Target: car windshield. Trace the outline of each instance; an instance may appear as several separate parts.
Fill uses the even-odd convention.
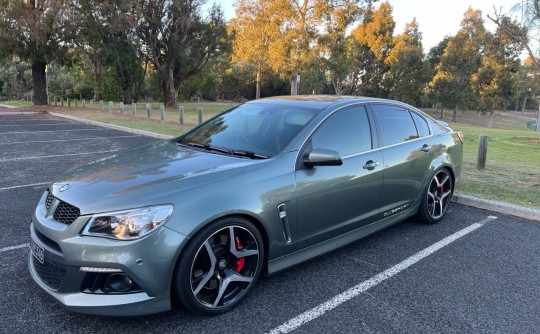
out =
[[[265,158],[273,156],[284,148],[286,144],[294,138],[300,131],[320,110],[312,108],[294,107],[276,104],[262,104],[251,103],[239,106],[214,118],[180,138],[179,144],[205,149],[211,152],[224,154],[228,153],[251,158]]]

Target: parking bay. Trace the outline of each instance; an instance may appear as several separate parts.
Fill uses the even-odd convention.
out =
[[[115,318],[91,316],[67,312],[34,285],[27,271],[27,260],[29,236],[28,227],[33,210],[48,183],[68,168],[103,157],[114,151],[147,143],[155,139],[63,119],[45,114],[9,114],[0,112],[0,282],[3,289],[0,295],[1,327],[5,332],[116,332],[129,330],[134,332],[235,333],[242,331],[260,333],[284,329],[283,325],[305,312],[316,308],[351,288],[369,280],[457,232],[492,216],[498,217],[348,300],[294,329],[295,333],[333,332],[338,333],[387,332],[535,332],[540,325],[540,278],[540,224],[454,204],[447,216],[439,225],[427,226],[409,220],[336,251],[260,281],[248,300],[232,311],[216,317],[201,317],[190,314],[179,308],[159,315],[129,318]]]

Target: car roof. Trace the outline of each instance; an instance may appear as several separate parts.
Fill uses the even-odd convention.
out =
[[[387,101],[387,100],[375,98],[355,96],[327,95],[296,95],[292,96],[279,96],[257,99],[246,103],[282,104],[291,106],[293,105],[318,109],[323,109],[344,102],[352,102]]]

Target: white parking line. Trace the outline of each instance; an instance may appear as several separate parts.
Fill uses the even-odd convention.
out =
[[[19,117],[16,117],[8,120],[11,122],[20,122],[39,121],[49,121],[53,122],[54,120],[55,122],[58,120],[45,117],[24,118]],[[0,114],[1,116],[1,112]]]
[[[107,129],[99,128],[89,128],[87,129],[79,129],[59,130],[49,130],[29,131],[25,131],[5,132],[0,132],[0,135],[9,134],[32,134],[40,132],[55,132],[53,133],[64,132],[83,131],[102,131]]]
[[[97,140],[108,139],[127,138],[142,137],[138,135],[127,135],[125,136],[121,136],[99,137],[93,137],[83,138],[71,139],[51,140],[37,141],[33,140],[27,141],[12,142],[4,143],[0,143],[0,145],[26,144],[47,143],[58,142],[62,142],[83,141],[92,140],[90,141]]]
[[[98,154],[107,153],[117,152],[120,150],[106,150],[108,151],[87,152],[83,153],[63,154],[57,155],[37,156],[25,157],[6,159],[0,159],[0,162],[5,162],[18,161],[36,159],[48,158],[59,157],[69,156],[86,155]]]
[[[361,294],[382,282],[394,276],[421,260],[462,237],[481,227],[488,222],[498,218],[494,216],[489,216],[484,219],[465,228],[445,238],[417,253],[398,264],[357,285],[312,309],[305,312],[277,327],[269,332],[271,334],[284,333],[288,333],[309,322],[321,316],[325,313],[335,308],[349,300]]]
[[[18,125],[10,124],[6,125],[4,124],[0,124],[0,127],[16,127],[39,126],[44,126],[61,125],[65,125],[76,124],[78,123],[70,122],[67,122],[63,123],[47,123],[29,124],[16,124]]]
[[[24,248],[28,247],[30,245],[27,243],[25,244],[23,244],[15,246],[0,248],[0,253],[2,253],[8,251]]]
[[[49,182],[40,182],[42,183],[37,183],[22,185],[6,187],[0,188],[0,191],[7,190],[15,189],[20,188],[29,187],[45,185],[51,183]]]

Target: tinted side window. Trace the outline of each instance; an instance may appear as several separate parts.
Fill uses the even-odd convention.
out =
[[[333,150],[339,152],[341,156],[345,156],[369,150],[372,148],[370,127],[365,107],[361,106],[338,111],[328,118],[317,130],[312,139],[312,148],[321,148]]]
[[[420,137],[424,137],[429,136],[430,133],[428,124],[424,118],[413,112],[411,112],[413,119]]]
[[[372,108],[373,114],[379,126],[381,134],[382,145],[386,146],[399,143],[418,138],[418,135],[415,124],[408,110],[401,107],[392,105],[375,104],[371,106]]]

